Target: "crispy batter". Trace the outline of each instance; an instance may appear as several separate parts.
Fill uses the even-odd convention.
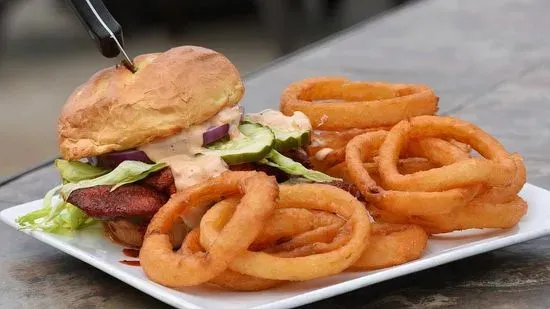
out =
[[[296,111],[301,111],[309,118],[314,129],[329,130],[363,129],[376,127],[391,126],[404,119],[421,115],[432,115],[437,112],[439,99],[431,88],[424,85],[414,84],[402,84],[368,81],[352,81],[345,78],[335,77],[318,77],[302,80],[294,83],[285,89],[281,97],[280,110],[286,115],[290,115]]]
[[[212,178],[207,181],[174,194],[168,203],[157,212],[148,226],[140,252],[140,262],[145,274],[154,282],[170,287],[180,287],[197,285],[210,281],[225,271],[230,261],[247,249],[260,232],[264,222],[270,217],[274,210],[279,189],[275,179],[259,172],[225,172],[220,176]],[[217,200],[221,197],[233,195],[243,193],[243,197],[236,208],[235,213],[228,219],[227,223],[214,242],[208,244],[208,248],[204,248],[206,252],[193,252],[184,246],[177,252],[173,252],[173,245],[170,241],[169,236],[175,220],[195,208]],[[201,225],[205,222],[203,217]]]
[[[343,181],[337,180],[327,183],[327,184],[331,185],[346,191],[352,195],[357,199],[360,201],[364,201],[364,199],[361,193],[357,187],[356,185]]]
[[[236,256],[229,264],[230,269],[239,273],[251,276],[276,280],[285,280],[300,281],[327,276],[339,273],[348,268],[358,259],[369,242],[370,230],[370,221],[365,207],[347,192],[331,186],[322,184],[298,184],[294,185],[280,185],[278,208],[301,208],[328,212],[335,214],[346,221],[344,225],[334,238],[334,242],[338,242],[343,238],[342,245],[334,247],[332,243],[314,245],[308,249],[314,250],[314,254],[291,259],[264,252],[255,252],[247,250]],[[227,229],[227,225],[222,219],[230,212],[230,208],[222,208],[222,204],[218,204],[206,212],[201,222],[200,229],[201,245],[208,249],[219,243],[220,234]]]
[[[242,164],[232,165],[228,168],[232,171],[256,171],[263,172],[270,176],[274,176],[279,184],[286,181],[291,177],[281,170],[274,167],[269,166],[256,163],[244,163]]]

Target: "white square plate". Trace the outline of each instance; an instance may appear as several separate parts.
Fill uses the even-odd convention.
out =
[[[94,229],[80,232],[72,236],[52,235],[40,232],[28,232],[35,238],[96,267],[138,289],[160,300],[178,308],[223,308],[227,309],[248,308],[291,308],[334,296],[383,281],[489,251],[550,234],[550,192],[527,183],[520,194],[528,202],[529,208],[528,213],[515,228],[508,230],[474,230],[452,233],[431,238],[424,256],[418,260],[398,266],[372,272],[347,272],[331,277],[305,282],[289,284],[270,290],[259,292],[230,292],[208,287],[198,287],[176,291],[151,282],[145,276],[140,267],[128,266],[118,262],[127,258],[122,253],[121,247],[104,238],[101,229]],[[39,200],[6,209],[0,213],[1,219],[14,228],[18,227],[14,219],[40,207],[42,202]]]

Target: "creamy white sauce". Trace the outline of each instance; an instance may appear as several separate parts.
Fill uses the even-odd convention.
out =
[[[220,157],[208,152],[210,151],[203,147],[203,133],[212,128],[220,126],[225,124],[229,124],[229,134],[231,139],[237,138],[241,135],[238,128],[242,114],[238,106],[234,106],[222,110],[213,117],[203,123],[195,125],[173,136],[139,147],[138,149],[146,153],[149,158],[156,162],[163,162],[169,165],[172,171],[176,187],[179,190],[201,182],[218,175],[222,173],[228,169],[226,164]]]
[[[287,116],[283,114],[279,111],[267,109],[259,113],[255,113],[247,115],[246,118],[253,122],[255,122],[276,129],[286,130],[290,131],[305,130],[311,130],[312,128],[309,118],[303,113],[298,111],[294,112],[292,116]]]
[[[241,112],[238,106],[225,108],[213,117],[203,123],[195,125],[173,136],[141,146],[139,150],[144,151],[150,159],[156,162],[161,159],[176,155],[186,155],[190,156],[207,151],[203,146],[203,133],[212,128],[226,124],[230,124],[229,133],[231,138],[238,137],[240,133],[238,127],[241,116]]]
[[[164,158],[158,161],[165,163],[170,166],[175,182],[176,188],[181,189],[203,182],[212,177],[215,177],[228,170],[227,164],[218,156],[211,154],[206,154],[193,157],[185,155],[176,155]]]
[[[319,161],[321,161],[325,159],[333,150],[332,148],[322,148],[315,154],[315,158]]]

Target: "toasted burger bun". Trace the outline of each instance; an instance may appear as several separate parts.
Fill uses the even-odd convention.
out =
[[[202,123],[216,114],[222,109],[237,104],[244,93],[244,87],[237,70],[231,62],[221,54],[205,48],[190,46],[182,46],[160,53],[140,55],[134,59],[138,71],[134,74],[121,65],[105,69],[95,74],[84,84],[75,90],[62,109],[58,124],[58,134],[61,155],[67,160],[71,160],[134,148],[160,138],[171,136],[195,124]]]
[[[147,225],[138,225],[128,220],[120,218],[122,219],[112,220],[103,222],[105,233],[106,231],[106,236],[114,242],[127,246],[138,248],[142,246],[142,244]],[[181,245],[186,235],[190,230],[181,219],[174,221],[174,225],[169,235],[171,242],[175,248],[179,248]]]

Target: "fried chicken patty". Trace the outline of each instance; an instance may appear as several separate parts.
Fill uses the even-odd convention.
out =
[[[170,168],[165,168],[157,172],[151,174],[147,177],[138,183],[145,184],[153,188],[158,191],[162,192],[169,195],[176,193],[176,188],[174,180],[173,175]]]
[[[104,185],[81,189],[76,190],[71,193],[67,201],[83,210],[87,214],[92,217],[100,219],[107,220],[118,218],[137,217],[151,217],[168,201],[168,195],[146,185],[138,184],[128,184],[111,191],[112,186],[108,185]]]

